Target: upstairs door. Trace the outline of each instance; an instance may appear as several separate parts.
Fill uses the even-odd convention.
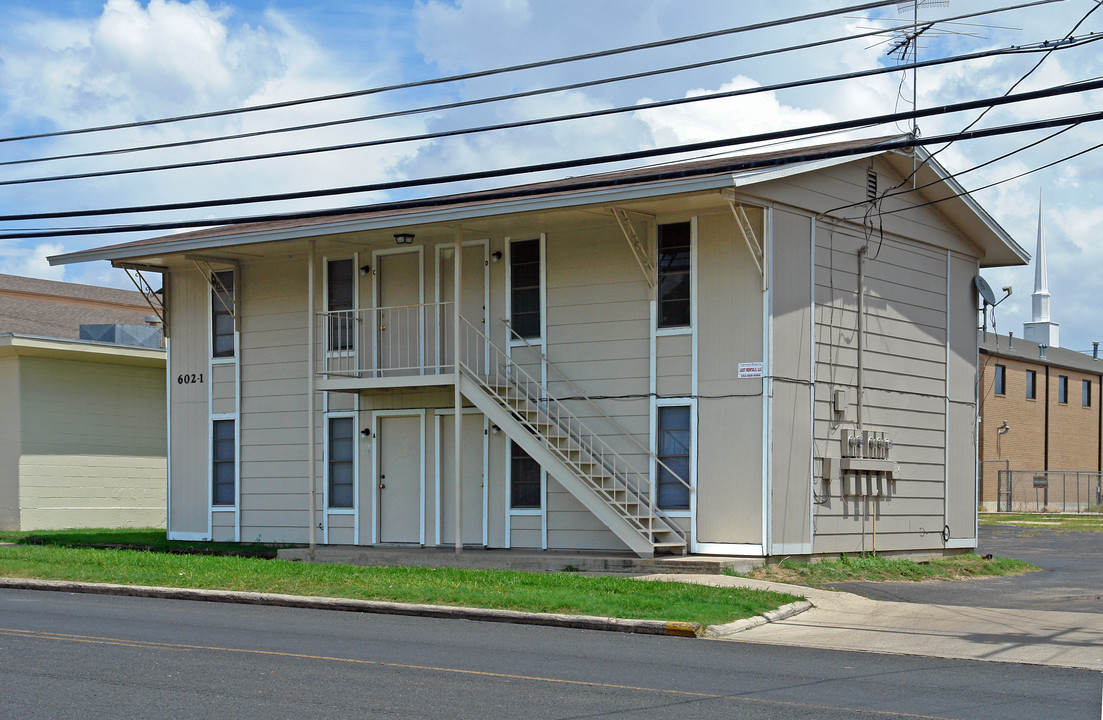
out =
[[[487,240],[464,242],[462,249],[463,256],[461,305],[460,314],[481,333],[487,334],[488,276],[489,261]],[[455,302],[454,283],[454,246],[442,245],[437,248],[439,300],[443,302]],[[451,307],[442,312],[442,319],[437,332],[442,366],[451,364],[445,360],[452,356],[452,324]],[[486,353],[482,343],[462,342],[466,356],[464,361],[473,367],[484,364]]]
[[[377,366],[384,376],[419,374],[424,363],[424,314],[420,247],[412,250],[376,252],[374,260],[376,293],[376,304]]]

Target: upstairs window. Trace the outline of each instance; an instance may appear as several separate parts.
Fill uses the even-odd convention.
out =
[[[510,243],[510,323],[514,331],[523,339],[541,338],[541,292],[540,239],[524,240]]]
[[[658,329],[689,327],[691,323],[691,224],[687,222],[658,225],[657,283],[658,287]]]
[[[1063,404],[1067,404],[1068,400],[1068,376],[1058,376],[1058,403]]]
[[[1037,374],[1035,370],[1026,370],[1026,374],[1025,381],[1026,379],[1025,397],[1028,399],[1036,399],[1036,378]]]
[[[1004,395],[1006,391],[1006,369],[1004,365],[996,364],[994,371],[994,375],[993,392],[997,395]]]
[[[212,357],[217,358],[235,357],[235,341],[234,337],[235,325],[234,318],[235,296],[235,273],[231,270],[213,273],[211,277],[211,318],[212,340]]]
[[[328,350],[345,350],[353,348],[355,321],[353,316],[354,302],[354,274],[353,261],[349,259],[327,262],[327,287],[326,308],[327,312],[340,312],[329,317]]]
[[[1091,407],[1091,402],[1092,384],[1090,380],[1082,380],[1082,407]]]

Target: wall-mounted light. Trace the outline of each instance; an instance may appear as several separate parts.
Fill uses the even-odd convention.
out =
[[[492,425],[491,428],[491,433],[495,435],[496,435],[500,432],[500,428],[496,425]]]
[[[362,435],[366,437],[370,437],[372,432],[370,428],[366,428],[361,431],[361,435]]]
[[[361,275],[369,275],[371,271],[371,265],[364,265],[359,268]]]
[[[492,260],[497,263],[502,259],[503,255],[502,251],[494,251],[491,255]]]
[[[411,244],[415,237],[414,233],[408,233],[405,232],[401,233],[395,233],[393,236],[397,244],[401,245],[404,244]]]

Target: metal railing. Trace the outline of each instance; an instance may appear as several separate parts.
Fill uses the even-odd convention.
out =
[[[652,499],[650,476],[639,471],[618,452],[592,431],[542,384],[465,318],[461,318],[460,339],[460,369],[503,406],[550,452],[586,482],[604,501],[651,541],[655,542],[653,533],[669,529],[684,544],[685,536]],[[653,524],[657,518],[668,527],[656,529]]]
[[[1103,504],[1103,474],[1096,472],[1009,470],[998,470],[997,487],[997,512],[1063,512],[1068,513],[1097,512]]]
[[[557,375],[558,381],[566,383],[576,395],[569,400],[579,402],[605,419],[617,431],[617,435],[626,439],[644,453],[658,467],[666,471],[670,477],[676,480],[692,494],[696,491],[687,480],[682,477],[659,458],[656,454],[603,409],[559,368],[538,348],[529,343],[527,339],[517,333],[507,320],[503,318],[499,320],[505,326],[513,339],[521,342],[532,352],[539,356],[544,364]]]
[[[451,302],[319,312],[316,316],[316,347],[319,353],[318,374],[339,377],[377,378],[448,373],[453,372],[453,340],[454,326]]]

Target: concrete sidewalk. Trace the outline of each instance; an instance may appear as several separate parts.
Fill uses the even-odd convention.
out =
[[[1018,663],[1103,670],[1103,615],[1078,612],[1003,609],[879,601],[848,593],[724,576],[708,575],[650,575],[646,579],[686,582],[717,586],[751,587],[805,596],[814,607],[791,617],[743,629],[734,624],[727,633],[724,625],[711,628],[708,636],[730,641]]]

